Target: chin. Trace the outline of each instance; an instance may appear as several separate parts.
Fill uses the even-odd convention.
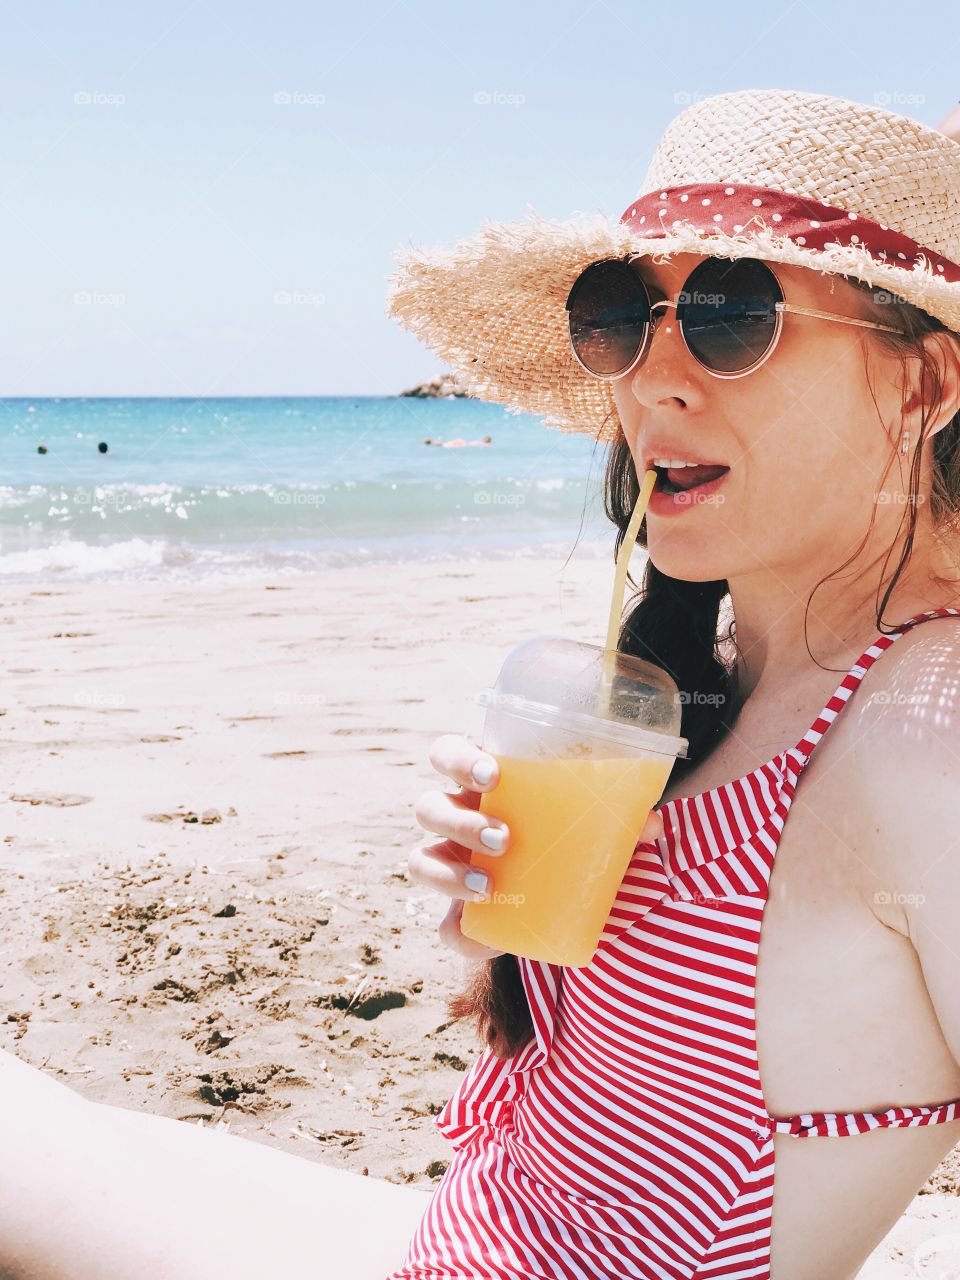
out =
[[[688,542],[680,538],[671,537],[660,541],[659,546],[655,540],[649,544],[647,549],[650,558],[657,570],[674,579],[690,582],[706,582],[726,579],[729,572],[729,562],[723,563],[709,554],[693,538]]]

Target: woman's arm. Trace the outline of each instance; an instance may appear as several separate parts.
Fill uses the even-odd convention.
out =
[[[920,961],[925,982],[952,1059],[960,1065],[960,623],[953,617],[925,624],[897,640],[894,653],[878,665],[857,721],[857,767],[866,835],[878,847],[876,893],[888,895],[880,901],[895,904]]]

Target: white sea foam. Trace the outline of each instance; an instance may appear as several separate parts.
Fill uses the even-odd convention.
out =
[[[49,574],[68,577],[107,576],[182,561],[183,548],[174,548],[172,559],[166,560],[167,545],[161,541],[150,542],[138,538],[96,546],[70,539],[44,547],[13,552],[0,556],[0,578],[26,578]]]
[[[564,558],[573,552],[580,559],[608,560],[611,555],[610,538],[580,537],[559,530],[521,541],[506,534],[471,532],[469,539],[395,537],[390,539],[350,540],[307,546],[251,544],[247,546],[207,546],[136,538],[94,545],[71,539],[42,547],[0,554],[0,582],[165,580],[170,581],[222,580],[264,575],[288,575],[319,570],[346,568],[361,564],[388,565],[415,562],[456,563],[546,556]]]

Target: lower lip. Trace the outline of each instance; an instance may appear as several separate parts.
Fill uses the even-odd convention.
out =
[[[702,504],[705,498],[718,491],[730,474],[729,469],[721,477],[688,490],[671,494],[654,489],[648,504],[648,511],[658,515],[671,515],[690,510]]]

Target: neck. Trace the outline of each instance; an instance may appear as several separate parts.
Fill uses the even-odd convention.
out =
[[[787,685],[824,677],[823,666],[844,672],[878,632],[877,612],[902,552],[899,543],[884,566],[885,551],[858,572],[852,565],[818,587],[818,580],[838,567],[836,559],[814,578],[801,566],[731,579],[729,583],[734,616],[741,705],[761,684],[782,690]],[[956,547],[946,546],[918,522],[913,551],[883,609],[883,628],[901,623],[917,613],[947,605],[957,607],[960,596]]]

